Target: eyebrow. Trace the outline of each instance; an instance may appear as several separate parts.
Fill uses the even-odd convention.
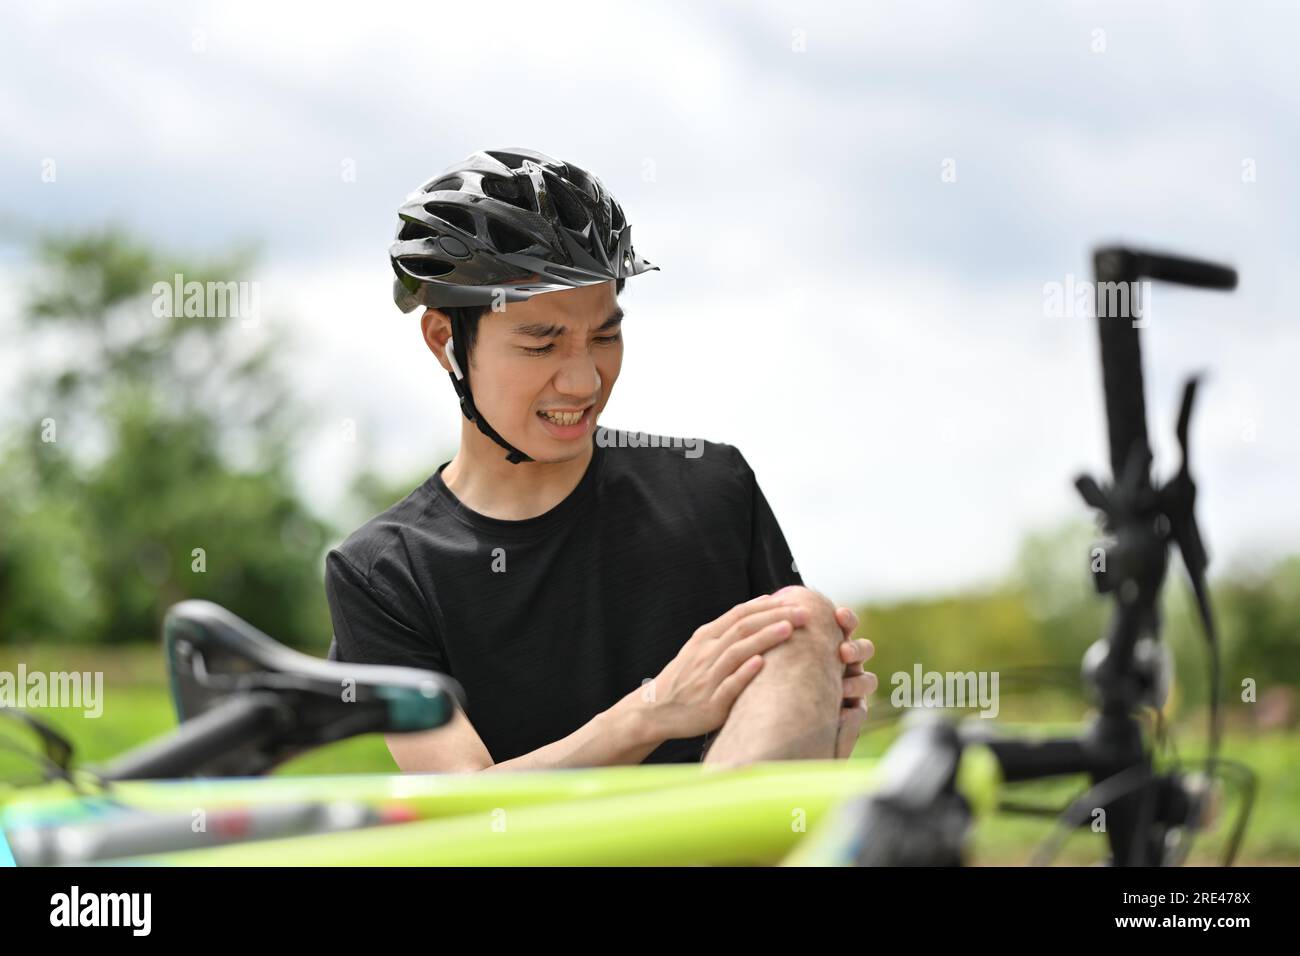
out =
[[[562,337],[566,332],[566,327],[558,324],[547,324],[528,323],[515,326],[511,329],[514,333],[534,338],[543,338]],[[625,315],[621,307],[618,307],[602,324],[596,331],[601,332],[609,331],[621,323]]]

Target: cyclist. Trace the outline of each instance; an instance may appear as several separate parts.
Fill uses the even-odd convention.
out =
[[[627,278],[656,268],[635,252],[622,207],[594,175],[530,149],[478,151],[420,186],[400,208],[398,233],[390,248],[395,302],[405,312],[422,307],[422,339],[452,380],[463,410],[460,450],[408,496],[365,524],[326,557],[326,589],[335,632],[329,656],[347,662],[424,667],[453,675],[466,689],[469,710],[436,732],[388,737],[389,748],[402,770],[443,772],[687,761],[738,763],[752,760],[848,756],[877,681],[861,667],[873,650],[868,640],[853,640],[855,616],[803,586],[781,530],[744,457],[731,445],[597,429],[621,366],[623,311],[617,301]]]

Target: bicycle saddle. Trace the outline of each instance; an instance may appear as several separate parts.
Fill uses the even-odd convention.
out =
[[[359,734],[422,731],[443,726],[466,701],[462,687],[448,675],[415,668],[353,664],[316,658],[287,648],[219,605],[204,600],[187,600],[172,607],[164,618],[163,637],[173,701],[181,727],[170,736],[147,745],[118,760],[103,776],[113,779],[137,779],[195,775],[236,776],[259,774],[305,750]]]

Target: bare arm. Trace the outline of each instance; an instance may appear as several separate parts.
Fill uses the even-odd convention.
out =
[[[426,733],[385,736],[391,753],[403,772],[473,772],[495,769],[546,769],[639,763],[666,739],[692,739],[723,725],[736,699],[764,668],[764,654],[785,642],[808,617],[808,608],[768,594],[737,606],[696,630],[674,659],[647,685],[635,689],[568,736],[518,757],[496,764],[466,716],[458,710],[451,724]]]
[[[564,738],[509,760],[494,763],[486,747],[465,714],[459,710],[450,724],[436,730],[412,734],[389,734],[385,739],[397,765],[404,772],[441,772],[448,773],[502,770],[554,769],[641,763],[664,739],[653,732],[638,689]]]

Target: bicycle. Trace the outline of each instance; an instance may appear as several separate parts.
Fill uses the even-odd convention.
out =
[[[1241,785],[1244,799],[1223,863],[1230,865],[1239,848],[1256,794],[1253,771],[1222,756],[1217,636],[1204,575],[1208,561],[1197,524],[1187,441],[1198,379],[1185,384],[1177,429],[1183,462],[1172,480],[1152,485],[1138,332],[1128,306],[1100,308],[1097,315],[1113,481],[1103,487],[1087,475],[1075,481],[1083,500],[1100,513],[1111,542],[1096,587],[1115,602],[1110,629],[1084,656],[1083,677],[1098,699],[1098,714],[1079,735],[1042,740],[996,735],[983,722],[960,724],[921,714],[880,760],[771,761],[728,770],[693,764],[447,775],[261,776],[296,753],[356,734],[435,729],[465,705],[463,690],[449,676],[411,669],[365,667],[321,660],[289,650],[215,604],[187,600],[169,610],[162,633],[180,729],[97,770],[73,770],[71,744],[29,715],[9,712],[37,733],[47,783],[0,795],[0,864],[139,863],[175,865],[553,865],[612,864],[954,865],[963,863],[971,824],[998,810],[1002,784],[1083,774],[1091,783],[1059,816],[1057,829],[1033,862],[1046,862],[1068,833],[1103,811],[1112,864],[1165,865],[1186,861],[1220,776]],[[1160,643],[1159,601],[1172,545],[1178,548],[1191,580],[1210,657],[1209,755],[1200,774],[1181,761],[1162,769],[1142,731],[1140,713],[1162,708],[1173,664]],[[1235,288],[1235,271],[1210,263],[1107,246],[1094,252],[1096,286],[1149,279],[1215,289]]]

